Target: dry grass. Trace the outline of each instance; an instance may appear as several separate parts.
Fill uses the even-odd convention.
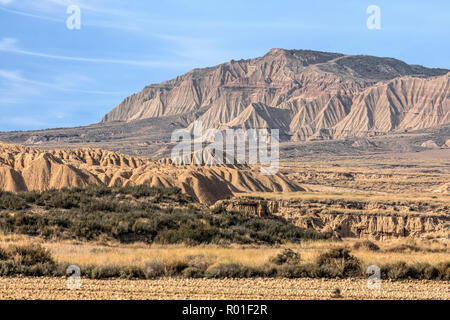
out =
[[[372,251],[365,249],[356,250],[352,249],[355,242],[360,241],[353,239],[345,239],[341,242],[319,241],[307,241],[297,244],[291,244],[279,246],[258,246],[232,245],[228,247],[222,247],[215,245],[205,245],[190,247],[183,245],[150,245],[139,243],[128,245],[113,243],[107,244],[82,242],[47,242],[24,236],[1,236],[0,241],[0,246],[6,246],[10,244],[24,245],[39,242],[51,252],[57,262],[66,262],[83,266],[93,265],[104,266],[112,265],[117,266],[133,266],[144,267],[149,261],[159,261],[169,264],[188,261],[191,256],[200,256],[210,263],[238,263],[246,266],[257,267],[266,265],[268,261],[285,248],[290,248],[300,253],[302,262],[313,262],[319,255],[332,248],[346,247],[352,250],[352,254],[361,260],[365,265],[374,264],[381,265],[403,261],[410,263],[426,262],[433,265],[449,260],[448,242],[427,242],[423,240],[416,240],[398,239],[379,241],[372,241],[380,247],[380,251]],[[405,249],[405,245],[415,248],[415,250]],[[399,251],[395,248],[404,248]]]
[[[261,193],[240,193],[236,195],[239,197],[261,197],[266,199],[281,200],[339,200],[362,201],[368,202],[401,201],[421,201],[436,204],[450,204],[450,195],[434,193],[412,193],[390,194],[385,193],[383,194],[371,192],[353,192],[335,191],[333,192],[291,192],[277,193],[273,192]]]
[[[301,184],[310,184],[323,187],[339,189],[346,188],[350,191],[359,192],[363,191],[372,192],[390,193],[405,199],[412,198],[416,195],[422,198],[422,193],[428,193],[423,199],[428,199],[434,195],[432,191],[450,180],[450,163],[447,158],[432,158],[422,159],[413,154],[409,156],[392,154],[389,156],[380,154],[371,156],[331,157],[316,155],[306,161],[281,163],[281,171],[292,180]],[[444,201],[450,201],[448,193]]]

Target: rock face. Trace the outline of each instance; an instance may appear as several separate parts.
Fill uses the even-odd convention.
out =
[[[103,118],[104,123],[117,120],[124,121],[197,113],[195,118],[202,121],[205,127],[222,129],[233,128],[266,128],[279,129],[283,140],[331,139],[352,136],[366,136],[395,131],[416,130],[450,123],[450,70],[432,69],[410,65],[395,59],[366,56],[357,56],[301,50],[273,49],[262,57],[248,60],[232,61],[215,67],[193,70],[170,81],[148,86],[139,93],[127,98]]]
[[[427,233],[440,237],[441,236],[448,237],[450,230],[450,217],[448,213],[448,208],[444,208],[444,213],[413,213],[401,212],[389,214],[383,213],[368,213],[363,211],[364,206],[356,205],[362,208],[360,212],[345,213],[329,211],[327,210],[323,211],[315,209],[311,210],[305,209],[305,203],[299,202],[295,200],[257,200],[236,198],[236,199],[219,201],[215,206],[222,206],[231,211],[238,211],[243,213],[262,217],[279,216],[302,228],[310,228],[322,232],[330,232],[340,237],[361,238],[366,238],[382,240],[385,239],[405,237],[419,237]],[[377,204],[368,204],[368,208],[374,208]]]
[[[450,221],[449,217],[437,215],[433,216],[425,215],[415,215],[399,214],[395,215],[359,214],[318,214],[314,216],[299,217],[295,224],[302,227],[307,227],[322,231],[331,231],[337,234],[341,237],[362,238],[378,239],[379,240],[403,237],[419,237],[426,233],[448,233],[448,225]]]
[[[214,204],[214,208],[218,208],[223,207],[228,211],[235,211],[249,215],[261,217],[269,217],[273,215],[278,212],[279,206],[279,201],[258,200],[254,200],[248,199],[243,200],[239,199],[240,200],[221,200]]]
[[[202,203],[211,204],[218,200],[230,197],[235,193],[244,192],[274,191],[279,192],[302,191],[301,187],[288,181],[283,175],[263,176],[259,171],[246,166],[239,167],[229,166],[175,166],[165,161],[151,161],[147,159],[129,156],[100,149],[56,150],[46,151],[34,148],[0,143],[0,190],[15,192],[34,190],[45,190],[53,188],[76,187],[82,187],[91,184],[100,184],[108,186],[122,186],[144,184],[161,187],[178,187]]]

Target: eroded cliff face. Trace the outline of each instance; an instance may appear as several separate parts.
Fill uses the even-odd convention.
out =
[[[340,138],[350,136],[366,136],[395,131],[414,130],[450,123],[450,80],[449,70],[433,69],[410,65],[395,59],[366,56],[355,56],[315,51],[273,49],[262,57],[247,60],[233,61],[209,68],[195,69],[170,81],[148,86],[138,93],[127,98],[103,118],[103,123],[118,120],[125,121],[197,113],[196,119],[201,121],[206,128],[226,129],[231,128],[262,128],[279,129],[283,139],[298,140]]]
[[[352,212],[339,212],[331,210],[324,210],[310,209],[307,203],[300,201],[236,199],[219,201],[215,206],[222,206],[230,211],[237,211],[262,217],[280,217],[287,220],[300,227],[309,228],[322,232],[331,232],[337,236],[342,237],[375,239],[379,240],[404,237],[420,237],[427,236],[448,238],[450,234],[450,207],[445,207],[438,209],[434,212],[421,212],[417,213],[409,212],[409,208],[399,205],[403,209],[396,213],[382,212],[387,209],[387,205],[374,204],[360,205]],[[367,209],[374,211],[379,207],[381,212],[363,212]]]

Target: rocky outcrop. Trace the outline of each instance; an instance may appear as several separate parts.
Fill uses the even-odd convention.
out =
[[[282,139],[295,141],[377,135],[389,132],[415,130],[442,125],[450,122],[450,70],[432,69],[410,65],[396,59],[365,56],[355,56],[314,51],[273,49],[262,57],[248,60],[231,61],[215,67],[193,70],[170,81],[148,86],[139,93],[127,98],[103,118],[104,123],[118,120],[127,121],[151,118],[163,118],[176,115],[196,115],[195,119],[200,120],[206,128],[226,129],[231,128],[264,128],[279,129]]]
[[[382,208],[386,209],[390,205],[371,203],[367,204],[355,203],[349,205],[360,210],[346,213],[328,209],[320,210],[313,205],[293,200],[261,200],[242,198],[237,198],[218,202],[215,207],[221,206],[230,211],[236,211],[251,215],[263,217],[278,216],[300,227],[313,229],[322,232],[332,233],[339,237],[378,239],[379,240],[404,237],[420,237],[426,234],[432,234],[439,237],[448,237],[450,233],[450,214],[448,207],[439,212],[431,213],[416,213],[406,212],[407,208],[403,208],[404,212],[392,213],[373,213],[365,212],[366,209]],[[411,206],[415,212],[417,207]],[[343,207],[350,207],[344,203]]]
[[[435,233],[444,234],[450,232],[450,217],[438,215],[429,215],[401,214],[392,215],[374,214],[333,214],[318,214],[311,216],[301,216],[296,218],[294,222],[296,225],[307,228],[311,228],[324,232],[331,231],[342,237],[379,239],[379,240],[403,237],[419,237],[426,233]]]
[[[214,204],[213,208],[217,209],[222,207],[228,211],[234,211],[249,215],[261,217],[268,217],[272,216],[278,212],[278,208],[279,202],[277,201],[260,200],[244,199],[240,199],[236,200],[232,199],[230,200],[225,200],[219,201]]]

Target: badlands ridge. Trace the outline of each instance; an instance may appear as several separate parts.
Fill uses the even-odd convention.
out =
[[[299,186],[290,182],[280,174],[269,176],[261,175],[259,170],[246,166],[196,166],[192,165],[180,166],[172,165],[169,160],[153,161],[143,158],[135,157],[98,149],[77,149],[41,150],[36,148],[0,143],[0,190],[15,192],[37,190],[41,191],[53,188],[80,187],[95,184],[110,186],[121,186],[145,184],[158,187],[178,187],[185,193],[202,203],[211,204],[220,199],[224,199],[240,192],[287,192],[304,190]]]

